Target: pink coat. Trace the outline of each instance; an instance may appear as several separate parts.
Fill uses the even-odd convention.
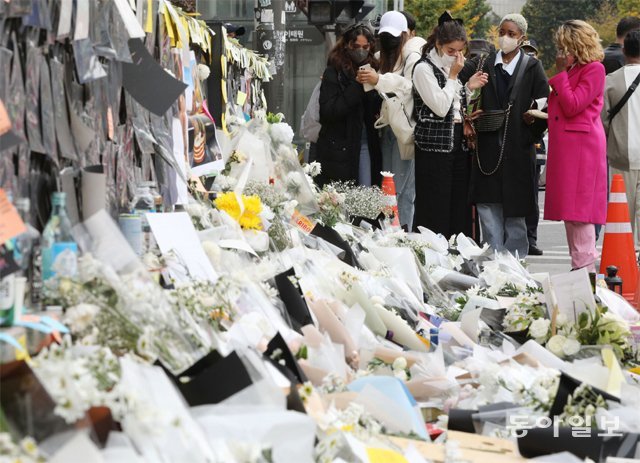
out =
[[[561,72],[549,80],[552,91],[549,97],[548,108],[548,118],[549,133],[544,218],[550,220],[560,220],[599,224],[604,224],[606,220],[607,196],[607,177],[606,140],[600,114],[603,106],[603,96],[605,80],[605,71],[603,65],[597,61],[584,65],[578,65],[567,72]]]

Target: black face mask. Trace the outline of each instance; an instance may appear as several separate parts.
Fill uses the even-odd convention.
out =
[[[364,62],[367,58],[369,54],[369,51],[362,48],[354,49],[349,48],[347,52],[352,61],[355,65],[358,65]]]
[[[381,49],[388,52],[397,49],[401,45],[402,41],[402,36],[394,37],[392,34],[384,33],[379,35]]]

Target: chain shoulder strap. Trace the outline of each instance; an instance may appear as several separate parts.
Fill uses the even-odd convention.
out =
[[[486,176],[490,176],[496,173],[500,166],[502,162],[504,156],[504,152],[509,124],[510,112],[513,104],[511,101],[505,111],[505,126],[498,160],[496,166],[490,172],[486,172],[483,168],[480,161],[480,157],[478,151],[478,143],[476,143],[475,149],[477,165],[481,173]]]

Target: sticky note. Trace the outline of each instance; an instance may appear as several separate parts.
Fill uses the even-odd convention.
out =
[[[147,33],[152,33],[153,31],[153,0],[147,0],[147,12],[144,30]]]
[[[239,91],[238,90],[237,97],[237,104],[241,106],[243,106],[245,103],[247,98],[247,94],[245,92]]]
[[[367,454],[370,463],[409,463],[405,457],[401,454],[389,449],[377,448],[367,448]]]
[[[21,349],[16,349],[16,353],[15,353],[17,362],[18,361],[24,360],[30,363],[31,359],[26,346],[26,335],[22,334],[18,339],[18,343],[21,347]]]
[[[3,135],[10,130],[12,125],[10,119],[3,102],[0,99],[0,135]]]
[[[226,104],[228,100],[227,99],[227,90],[226,81],[225,79],[221,79],[221,84],[222,100],[223,104]]]
[[[4,190],[0,188],[0,245],[17,236],[26,231],[26,227],[15,208],[9,200]]]
[[[607,392],[617,397],[620,397],[622,383],[626,381],[619,364],[612,349],[608,348],[602,349],[602,356],[604,365],[609,369],[609,376],[607,386]]]

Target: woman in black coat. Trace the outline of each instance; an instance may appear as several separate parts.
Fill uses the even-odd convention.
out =
[[[316,178],[320,186],[333,181],[354,181],[358,184],[369,185],[380,183],[381,157],[378,133],[373,126],[379,112],[381,100],[376,91],[365,92],[363,85],[356,80],[357,71],[360,66],[369,65],[377,70],[377,62],[374,57],[375,43],[372,31],[365,25],[357,24],[346,29],[330,53],[327,67],[323,75],[319,99],[321,128],[316,147],[318,160],[323,168],[321,174]]]
[[[481,89],[481,109],[485,112],[495,110],[505,110],[510,107],[505,136],[505,124],[495,131],[477,132],[477,155],[473,158],[470,185],[470,201],[475,204],[479,215],[483,241],[499,251],[506,250],[524,259],[529,250],[525,217],[535,210],[534,182],[536,158],[535,144],[546,128],[546,121],[533,118],[526,113],[538,99],[545,98],[549,95],[548,82],[541,64],[537,59],[528,56],[519,49],[525,38],[527,23],[520,14],[505,15],[500,25],[500,51],[488,54],[481,70],[489,75],[489,83]],[[459,77],[463,82],[478,70],[478,58],[466,63]]]

